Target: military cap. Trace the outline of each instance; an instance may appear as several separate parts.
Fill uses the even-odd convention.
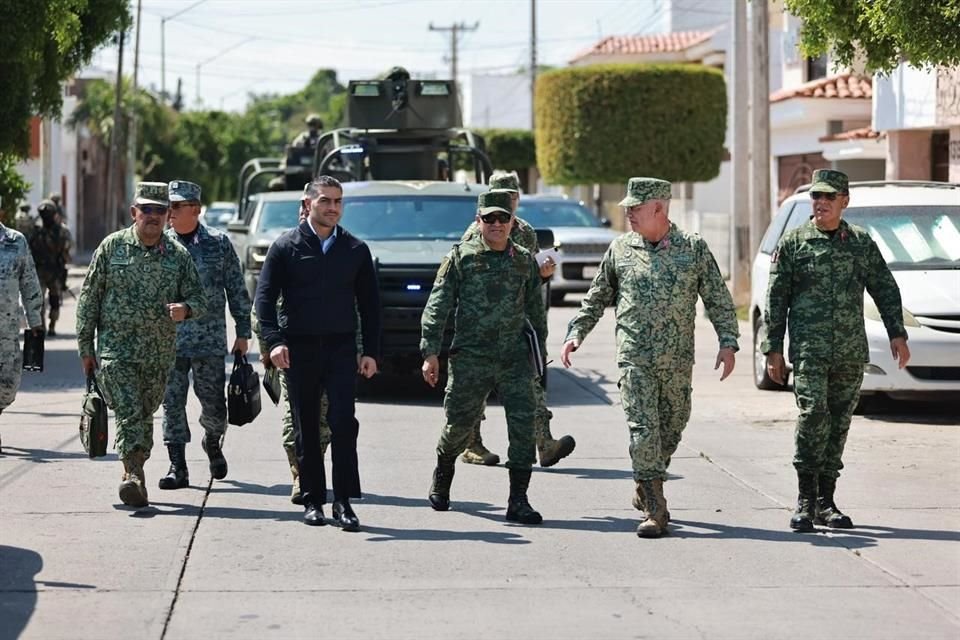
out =
[[[305,123],[309,126],[315,126],[319,128],[323,128],[323,123],[321,117],[317,114],[313,113],[308,115],[305,119]]]
[[[499,173],[493,175],[488,182],[491,189],[500,190],[504,190],[519,193],[520,189],[519,181],[517,175],[514,173]]]
[[[39,203],[37,207],[37,211],[41,213],[45,212],[49,212],[54,213],[57,211],[57,206],[55,202],[49,199],[44,199]]]
[[[849,192],[848,183],[848,176],[844,173],[836,170],[828,169],[818,169],[813,173],[812,182],[810,189],[811,192],[828,192],[846,194]]]
[[[634,177],[629,179],[627,186],[627,194],[625,198],[619,202],[619,206],[630,207],[642,204],[650,200],[671,199],[671,182],[655,178],[643,177]]]
[[[58,193],[54,192],[50,194],[49,193],[48,199],[51,200],[58,205],[60,204],[62,199],[60,194]]]
[[[191,182],[179,180],[175,180],[170,182],[168,186],[169,198],[169,202],[175,202],[194,201],[199,203],[201,199],[201,189],[199,185]]]
[[[478,200],[478,211],[480,215],[500,211],[505,212],[512,215],[512,210],[511,195],[509,191],[503,190],[491,190],[479,195]]]
[[[139,182],[136,187],[134,205],[151,204],[158,204],[166,207],[169,206],[168,195],[168,187],[167,183],[157,182]]]

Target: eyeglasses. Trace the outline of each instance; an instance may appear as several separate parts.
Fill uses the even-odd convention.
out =
[[[838,195],[836,192],[810,192],[810,196],[813,201],[824,198],[830,201],[835,201]]]
[[[168,210],[167,207],[160,205],[141,205],[137,208],[145,215],[166,215]]]
[[[503,224],[509,223],[512,218],[512,214],[504,212],[491,212],[480,216],[481,221],[487,224],[493,224],[495,221]]]

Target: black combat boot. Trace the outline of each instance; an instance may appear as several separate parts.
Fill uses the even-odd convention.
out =
[[[439,511],[445,511],[449,510],[450,503],[449,494],[455,470],[455,459],[451,460],[446,460],[438,455],[437,464],[433,474],[433,480],[428,498],[433,509]]]
[[[799,492],[796,510],[790,521],[790,528],[800,532],[809,532],[814,531],[815,508],[818,490],[816,473],[797,471]]]
[[[525,470],[509,469],[510,491],[506,516],[506,521],[517,522],[524,524],[541,524],[543,519],[540,513],[534,510],[528,501],[527,492],[532,473],[529,469]]]
[[[217,480],[221,480],[226,477],[228,469],[227,463],[221,449],[221,439],[219,436],[213,441],[208,440],[205,434],[202,440],[202,447],[209,459],[209,469],[212,477]]]
[[[836,478],[820,476],[818,485],[819,491],[816,503],[816,516],[814,522],[832,528],[850,529],[854,526],[850,517],[842,513],[834,502],[834,495],[836,487]]]
[[[189,487],[189,482],[188,471],[185,456],[185,444],[168,444],[167,447],[171,464],[167,474],[159,480],[159,488],[165,490],[170,490]]]

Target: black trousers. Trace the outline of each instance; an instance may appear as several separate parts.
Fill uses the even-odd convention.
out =
[[[355,393],[357,369],[355,336],[351,334],[337,334],[329,336],[304,338],[292,337],[288,339],[290,366],[286,373],[292,413],[301,489],[305,504],[322,505],[326,503],[326,476],[318,429],[320,404],[317,400],[326,391],[329,403],[327,417],[331,432],[332,481],[335,500],[361,497],[356,444],[360,425],[355,416]]]

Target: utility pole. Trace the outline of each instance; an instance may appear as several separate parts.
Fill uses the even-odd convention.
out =
[[[474,31],[479,27],[479,22],[475,22],[472,26],[468,26],[462,22],[453,24],[448,27],[435,27],[432,22],[429,25],[429,30],[441,32],[449,31],[451,34],[451,53],[450,57],[451,67],[451,79],[455,81],[457,80],[458,69],[457,65],[458,57],[458,33],[469,31]]]
[[[535,127],[535,113],[534,104],[535,88],[537,73],[537,54],[536,47],[537,43],[536,22],[536,0],[530,0],[531,4],[531,13],[530,58],[530,84],[531,132]]]
[[[165,84],[165,23],[185,13],[206,1],[207,0],[197,0],[197,1],[183,9],[169,16],[161,17],[161,100],[163,104],[167,103]],[[138,19],[138,29],[139,27],[139,17]]]
[[[111,130],[109,146],[107,153],[107,172],[106,200],[107,210],[106,214],[108,232],[120,228],[120,223],[115,196],[115,180],[117,152],[117,141],[120,127],[121,113],[122,79],[124,40],[125,34],[122,30],[119,34],[119,43],[113,124]]]
[[[129,128],[128,132],[126,197],[128,202],[133,201],[136,166],[137,122],[137,115],[134,101],[129,114]],[[142,0],[137,0],[137,8],[135,42],[132,91],[135,102],[138,89],[138,78],[140,43],[140,35]]]
[[[751,0],[751,34],[752,71],[751,92],[751,146],[752,156],[750,183],[751,194],[750,243],[751,254],[755,252],[769,223],[772,204],[770,177],[769,88],[769,61],[768,48],[769,28],[768,5],[767,0]]]
[[[731,148],[732,173],[730,201],[730,273],[734,303],[738,306],[749,304],[750,296],[751,259],[750,250],[750,200],[745,196],[750,193],[749,178],[749,119],[748,115],[749,91],[747,60],[747,27],[746,4],[745,0],[730,0],[732,4],[733,29],[732,40],[733,64],[731,68],[730,79],[732,104],[731,109]]]

